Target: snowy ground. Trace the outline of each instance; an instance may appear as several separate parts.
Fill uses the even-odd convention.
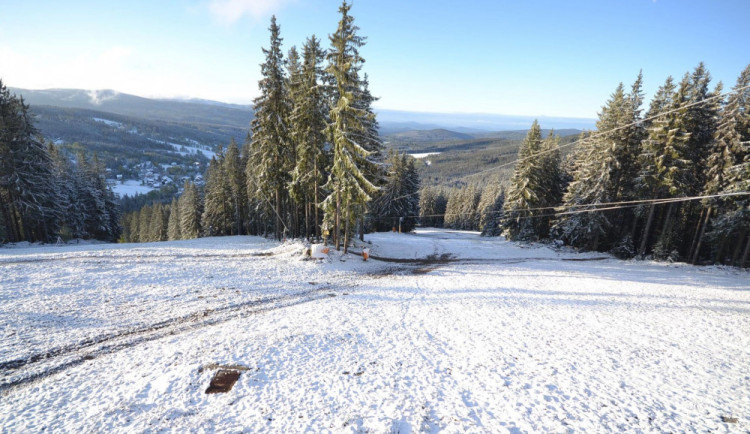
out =
[[[303,259],[301,243],[278,244],[255,237],[231,237],[151,244],[0,248],[0,427],[8,432],[69,431],[211,431],[416,432],[709,431],[747,432],[750,422],[750,274],[736,269],[621,261],[597,255],[552,250],[543,246],[520,246],[466,232],[422,230],[415,234],[377,234],[370,236],[372,261],[334,253],[322,263]],[[247,367],[230,393],[209,396],[204,393],[219,364]]]
[[[134,180],[127,180],[124,182],[120,182],[118,181],[112,185],[112,189],[114,193],[120,197],[124,197],[126,195],[133,197],[139,194],[145,194],[151,191],[155,190],[155,188],[146,185],[142,185],[140,181]]]
[[[426,153],[420,153],[408,154],[411,156],[416,159],[426,158],[426,157],[434,155],[438,155],[442,153],[440,152],[428,152]]]

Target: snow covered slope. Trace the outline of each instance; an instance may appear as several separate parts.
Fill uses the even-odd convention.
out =
[[[201,431],[426,432],[697,431],[748,431],[750,420],[750,274],[736,269],[621,261],[595,254],[579,254],[536,245],[520,246],[468,232],[423,229],[416,234],[375,234],[368,237],[373,261],[335,252],[324,262],[304,260],[302,243],[279,244],[255,237],[226,237],[154,244],[0,248],[0,426],[9,431]],[[204,394],[218,366],[243,366],[238,383],[227,394]]]

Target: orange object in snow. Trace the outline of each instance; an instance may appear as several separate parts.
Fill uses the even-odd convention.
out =
[[[369,248],[364,248],[362,251],[363,260],[366,261],[369,257]]]
[[[314,259],[322,259],[326,258],[330,250],[328,246],[325,246],[321,244],[314,244],[316,245],[312,245],[311,252],[311,257]]]

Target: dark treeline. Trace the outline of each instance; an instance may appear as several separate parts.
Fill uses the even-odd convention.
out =
[[[119,214],[114,195],[106,183],[104,167],[95,155],[93,159],[88,159],[82,151],[78,153],[74,162],[63,152],[52,144],[45,145],[33,124],[29,109],[22,99],[12,95],[0,80],[0,242],[38,241],[49,242],[60,236],[64,239],[76,238],[115,241],[120,236]]]
[[[270,22],[270,47],[263,50],[266,60],[261,66],[260,96],[254,101],[255,117],[251,124],[252,131],[241,148],[233,141],[210,162],[204,189],[186,183],[181,197],[169,206],[157,203],[125,216],[123,240],[128,241],[151,241],[237,234],[273,235],[278,239],[293,237],[319,238],[327,232],[338,249],[343,244],[345,251],[354,233],[375,230],[389,230],[400,216],[408,216],[401,224],[409,231],[416,223],[419,181],[413,160],[403,155],[384,156],[372,103],[376,100],[369,92],[367,75],[362,72],[364,60],[358,52],[365,42],[349,13],[351,6],[344,2],[340,8],[341,18],[337,30],[329,37],[330,47],[325,51],[315,36],[308,38],[300,52],[293,46],[286,57],[282,54],[280,29],[274,16]]]
[[[512,240],[560,239],[569,244],[586,250],[609,251],[621,257],[651,256],[657,259],[747,265],[750,251],[750,139],[750,66],[743,71],[731,92],[723,96],[721,83],[710,90],[710,75],[702,63],[691,73],[687,73],[677,85],[671,77],[658,89],[646,113],[642,113],[642,79],[640,75],[628,92],[621,83],[601,110],[597,124],[598,132],[584,133],[568,164],[561,166],[557,146],[551,138],[543,139],[535,122],[519,150],[519,159],[505,199],[502,225],[505,235]],[[678,198],[721,195],[687,202]],[[627,203],[634,201],[671,200],[667,203]]]
[[[505,197],[503,189],[499,184],[490,184],[484,185],[471,184],[460,187],[425,187],[420,192],[419,210],[420,222],[423,226],[448,228],[462,230],[480,231],[484,236],[498,236],[501,232],[500,224]]]

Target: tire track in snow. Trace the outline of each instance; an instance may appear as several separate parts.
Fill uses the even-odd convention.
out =
[[[117,255],[89,255],[67,256],[35,257],[37,258],[0,260],[0,266],[34,263],[57,262],[65,261],[86,260],[98,261],[105,260],[112,262],[120,260],[127,261],[134,259],[155,259],[157,260],[170,259],[178,260],[183,259],[229,258],[267,257],[282,254],[280,253],[262,251],[260,252],[229,254],[171,254],[159,255],[139,254]]]
[[[215,309],[208,309],[146,326],[97,337],[74,344],[35,354],[25,359],[7,361],[0,364],[0,376],[10,379],[0,384],[0,394],[5,395],[17,387],[39,380],[105,355],[168,336],[175,335],[249,316],[328,298],[335,294],[330,293],[335,285],[326,286],[293,294],[266,298],[227,306]],[[30,373],[17,373],[22,368],[32,368],[42,363],[41,369]],[[53,367],[44,367],[48,363],[53,363]],[[54,364],[57,360],[61,363]]]

